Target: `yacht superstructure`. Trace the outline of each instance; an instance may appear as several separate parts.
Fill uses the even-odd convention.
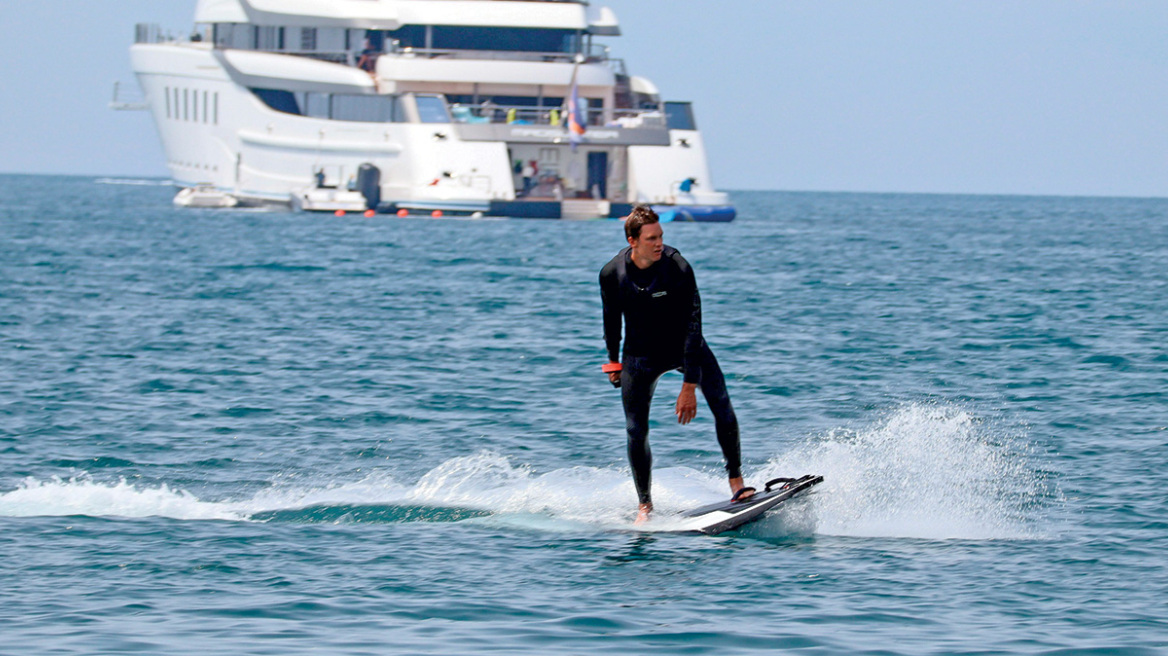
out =
[[[131,51],[133,68],[158,129],[173,179],[181,188],[219,194],[241,204],[281,203],[307,210],[371,210],[409,214],[438,212],[543,218],[623,217],[634,202],[654,205],[665,218],[728,221],[735,215],[726,195],[712,188],[702,140],[689,103],[663,101],[653,83],[630,74],[595,38],[617,36],[620,30],[612,10],[573,0],[199,0],[192,37],[181,40],[164,37],[152,26],[140,25]]]

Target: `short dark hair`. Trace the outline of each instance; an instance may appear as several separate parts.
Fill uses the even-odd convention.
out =
[[[659,218],[656,212],[647,205],[636,205],[625,220],[625,227],[626,237],[635,239],[639,237],[642,227],[647,224],[654,224],[659,223]]]

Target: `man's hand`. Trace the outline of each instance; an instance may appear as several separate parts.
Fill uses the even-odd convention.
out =
[[[684,425],[689,423],[696,415],[697,408],[696,393],[695,395],[696,384],[688,383],[683,383],[682,388],[677,400],[675,411],[677,417],[680,424]]]
[[[619,388],[621,384],[621,376],[622,366],[621,362],[611,361],[609,363],[602,366],[602,370],[608,377],[612,386]]]

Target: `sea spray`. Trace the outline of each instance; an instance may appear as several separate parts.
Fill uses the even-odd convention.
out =
[[[1041,530],[1040,502],[1048,495],[1046,480],[1035,468],[1021,439],[1006,434],[960,407],[941,404],[909,404],[896,409],[866,429],[839,429],[771,460],[760,472],[767,476],[806,470],[821,474],[827,480],[816,496],[817,533],[864,537],[899,537],[933,539],[1002,539],[1039,537]]]

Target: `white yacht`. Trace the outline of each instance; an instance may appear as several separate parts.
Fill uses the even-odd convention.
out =
[[[576,0],[198,0],[193,34],[180,39],[164,36],[155,25],[139,25],[131,52],[133,69],[155,121],[174,182],[221,205],[283,204],[304,210],[556,218],[621,217],[637,202],[653,205],[665,220],[731,221],[736,211],[712,184],[701,137],[689,102],[664,101],[650,80],[631,75],[598,39],[621,34],[612,10]],[[180,191],[180,202],[190,204],[193,193]]]

